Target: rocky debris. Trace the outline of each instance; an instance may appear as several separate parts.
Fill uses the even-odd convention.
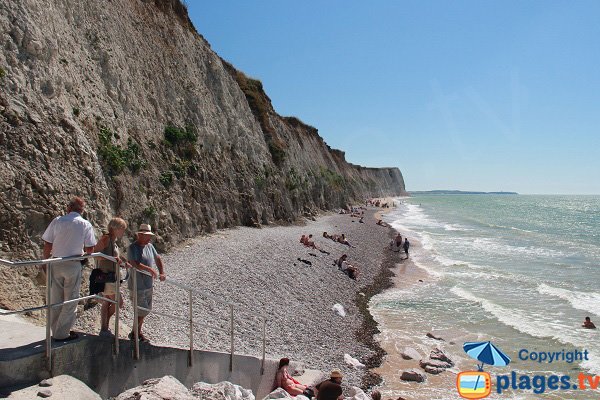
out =
[[[435,375],[440,374],[446,370],[445,368],[437,368],[429,365],[425,365],[427,366],[423,367],[424,371],[431,374]]]
[[[416,349],[409,347],[405,347],[404,351],[400,353],[401,357],[406,360],[410,360],[412,359],[419,360],[423,357],[422,356]]]
[[[306,396],[302,395],[294,396],[291,395],[282,388],[277,388],[261,400],[283,399],[308,400]],[[344,400],[371,400],[371,397],[358,387],[352,386],[348,391],[348,396],[344,397]]]
[[[53,385],[53,382],[51,378],[50,379],[46,379],[42,380],[39,384],[40,387],[49,387]]]
[[[354,386],[353,386],[349,389],[348,393],[348,397],[345,397],[345,400],[371,400],[371,397],[364,392],[363,390],[358,387]]]
[[[173,399],[182,400],[197,400],[199,397],[194,397],[186,387],[182,383],[172,376],[165,376],[165,377],[146,380],[139,386],[128,390],[118,395],[115,400],[138,400],[142,399],[147,400],[169,400]]]
[[[445,370],[454,366],[454,362],[439,348],[436,348],[431,351],[429,360],[420,360],[419,365],[422,368],[427,372],[433,374],[439,374],[445,371]]]
[[[52,396],[52,392],[48,389],[42,389],[38,391],[37,396],[44,398],[47,398]]]
[[[128,390],[117,396],[115,400],[196,400],[200,399],[205,400],[256,400],[252,391],[235,384],[225,381],[214,384],[210,384],[202,382],[195,383],[189,391],[182,383],[172,376],[165,376],[165,377],[146,380],[142,385]]]
[[[443,338],[439,337],[437,337],[431,333],[427,333],[426,336],[435,340],[442,341],[446,341]]]
[[[405,381],[424,382],[426,379],[426,375],[422,373],[419,371],[414,370],[410,370],[408,371],[403,371],[400,377],[400,379]]]
[[[441,369],[451,368],[453,365],[449,363],[437,360],[420,360],[418,365],[422,368],[426,368],[424,367],[429,366],[435,368],[443,368]]]
[[[251,390],[242,387],[226,381],[214,384],[211,384],[200,382],[194,384],[191,389],[191,393],[194,398],[206,400],[256,400]]]
[[[429,358],[435,360],[439,360],[449,364],[451,368],[452,367],[454,366],[454,362],[440,349],[436,348],[431,351],[430,356]]]
[[[291,395],[286,391],[282,388],[277,388],[262,399],[262,400],[283,399],[307,400],[309,400],[306,396],[302,395],[293,396]]]

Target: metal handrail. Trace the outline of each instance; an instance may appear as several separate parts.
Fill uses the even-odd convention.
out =
[[[71,261],[82,260],[92,258],[102,258],[115,263],[119,263],[118,259],[100,252],[88,254],[80,256],[71,256],[67,257],[25,261],[13,261],[2,259],[0,259],[0,265],[3,265],[11,267],[22,267],[42,265],[44,264],[49,265],[66,261]],[[206,298],[225,305],[246,308],[246,312],[250,313],[252,316],[267,319],[266,315],[247,309],[247,307],[220,299],[210,294],[171,279],[166,279],[161,283],[166,283],[173,286],[202,295]],[[137,269],[139,273],[149,276],[153,276],[150,273]]]
[[[189,323],[190,352],[189,357],[189,366],[192,366],[194,345],[193,334],[194,326],[202,326],[222,332],[230,333],[231,346],[230,357],[230,371],[233,371],[234,341],[235,337],[234,308],[244,307],[231,302],[221,300],[211,295],[171,279],[164,279],[164,283],[186,290],[189,296],[189,316],[185,318],[144,308],[137,305],[137,296],[133,296],[134,322],[134,358],[139,360],[138,312],[140,310]],[[119,327],[120,279],[117,278],[115,283],[116,301],[99,295],[91,295],[65,301],[58,303],[50,304],[50,293],[52,269],[52,265],[68,261],[77,261],[92,258],[102,258],[115,263],[115,267],[119,269],[119,259],[102,253],[98,252],[79,256],[23,261],[13,261],[0,259],[0,265],[11,267],[21,267],[47,265],[46,282],[46,305],[13,311],[0,311],[0,315],[20,314],[47,309],[46,326],[46,349],[47,367],[50,372],[52,371],[52,348],[50,330],[50,316],[53,308],[66,304],[94,298],[116,304],[115,311],[115,337],[114,350],[117,355],[119,351]],[[229,307],[231,327],[229,331],[225,329],[193,321],[193,293],[200,294],[206,298]],[[261,375],[264,371],[264,367],[266,351],[266,316],[247,309],[245,311],[261,321],[263,326]],[[137,294],[137,274],[133,273],[132,277],[133,283],[133,292]],[[134,268],[137,272],[149,276],[153,274]],[[239,337],[247,335],[238,333]]]

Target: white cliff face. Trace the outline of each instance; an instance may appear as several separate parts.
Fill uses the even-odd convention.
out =
[[[397,195],[405,190],[399,169],[370,169],[347,164],[342,152],[330,150],[316,131],[293,118],[282,118],[273,111],[268,100],[261,114],[251,105],[234,74],[194,30],[178,0],[13,0],[0,2],[0,253],[13,257],[39,255],[40,235],[51,219],[62,212],[68,197],[78,194],[88,201],[87,218],[100,230],[112,215],[119,215],[129,221],[133,232],[142,221],[156,225],[159,246],[167,247],[185,238],[228,226],[265,224],[337,207],[368,196]],[[170,139],[164,134],[167,126],[172,126]]]

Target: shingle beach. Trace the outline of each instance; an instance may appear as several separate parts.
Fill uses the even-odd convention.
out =
[[[381,209],[369,208],[362,223],[349,215],[327,214],[298,225],[255,228],[244,227],[225,230],[190,240],[163,256],[168,278],[188,285],[222,302],[233,303],[236,335],[235,352],[260,356],[262,349],[262,321],[252,315],[264,315],[267,319],[266,355],[270,358],[288,357],[292,360],[302,362],[306,368],[328,371],[333,368],[342,368],[347,385],[365,386],[365,382],[373,382],[368,369],[351,367],[344,360],[345,353],[371,367],[378,363],[381,352],[372,341],[373,323],[365,319],[357,304],[366,305],[367,299],[389,285],[389,269],[396,263],[387,247],[393,229],[377,225],[374,216]],[[197,327],[194,332],[196,348],[217,351],[229,352],[230,307],[200,295],[194,295],[194,320],[226,331]],[[189,347],[188,324],[161,316],[150,315],[143,328],[152,343]],[[164,283],[156,283],[153,310],[188,318],[188,292]],[[360,278],[355,282],[339,270],[332,262],[346,253],[350,263],[360,268]],[[79,319],[78,328],[96,333],[93,320],[96,312],[87,312]],[[345,234],[353,248],[322,237],[324,230],[330,234]],[[312,234],[316,245],[323,251],[303,246],[299,241],[302,234]],[[130,300],[121,314],[127,325],[131,322]],[[343,318],[332,307],[341,303],[346,314]]]

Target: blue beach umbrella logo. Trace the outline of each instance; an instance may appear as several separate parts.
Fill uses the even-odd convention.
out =
[[[483,372],[483,365],[486,364],[493,366],[507,366],[510,362],[512,360],[497,347],[489,341],[483,342],[466,342],[463,346],[464,351],[471,357],[481,362],[481,365],[478,365],[479,370]]]
[[[484,342],[468,342],[464,343],[463,348],[468,355],[481,363],[478,366],[478,371],[468,371],[459,373],[456,381],[458,392],[461,397],[468,399],[481,399],[489,396],[491,392],[491,378],[489,373],[483,371],[484,364],[495,366],[505,366],[509,364],[511,359],[498,348],[489,341]]]

